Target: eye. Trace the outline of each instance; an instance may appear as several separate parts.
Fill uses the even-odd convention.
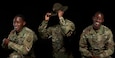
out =
[[[97,20],[97,17],[93,17],[94,20]]]

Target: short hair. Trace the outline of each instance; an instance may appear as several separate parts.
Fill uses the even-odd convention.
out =
[[[20,14],[18,14],[13,18],[16,19],[17,17],[21,17],[24,22],[25,20],[25,19],[24,15]]]
[[[104,16],[103,12],[99,11],[98,11],[93,15],[95,16],[97,14],[101,14],[104,18]]]

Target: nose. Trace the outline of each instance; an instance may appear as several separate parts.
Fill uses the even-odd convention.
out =
[[[98,18],[95,20],[98,22],[101,20]]]
[[[13,25],[16,26],[17,26],[17,23],[14,22]]]

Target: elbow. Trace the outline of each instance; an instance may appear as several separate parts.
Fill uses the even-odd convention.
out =
[[[26,47],[22,49],[21,52],[23,55],[27,55],[30,51],[30,49]]]
[[[82,50],[85,50],[83,48],[79,47],[79,51],[82,52]]]
[[[26,50],[22,51],[23,56],[24,55],[26,55],[30,52]]]
[[[110,53],[109,51],[110,55],[112,55],[114,54],[114,49],[115,48],[111,49]]]

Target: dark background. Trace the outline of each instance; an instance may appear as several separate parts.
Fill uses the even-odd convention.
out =
[[[2,41],[3,38],[8,36],[9,32],[13,29],[12,22],[13,19],[16,14],[23,14],[25,17],[27,22],[27,26],[32,29],[32,30],[36,32],[37,36],[38,35],[38,31],[37,29],[39,25],[42,21],[44,17],[43,17],[46,12],[51,11],[52,7],[55,2],[59,2],[63,4],[63,5],[67,5],[69,8],[65,13],[65,18],[67,18],[74,22],[76,26],[76,32],[75,37],[72,38],[73,41],[72,42],[73,55],[76,57],[74,58],[80,58],[80,54],[78,49],[79,45],[78,47],[79,41],[79,37],[83,29],[89,25],[92,24],[92,19],[91,19],[95,12],[97,11],[101,11],[103,12],[105,16],[105,20],[104,25],[108,26],[113,32],[113,36],[115,34],[114,25],[114,18],[115,20],[114,12],[115,14],[114,10],[115,6],[114,5],[115,3],[113,1],[109,0],[95,0],[91,1],[85,0],[87,1],[79,0],[74,0],[76,1],[68,0],[44,0],[32,1],[28,1],[30,0],[26,1],[17,0],[15,1],[1,1],[0,4],[0,26],[1,24],[0,29],[0,43],[1,45]],[[49,40],[43,40],[39,39],[37,43],[36,42],[35,51],[37,58],[39,57],[42,58],[46,57],[50,57],[50,52],[51,50],[49,46],[51,44],[47,41]],[[0,45],[0,58],[5,58],[9,55],[10,51],[6,49],[3,49]]]

